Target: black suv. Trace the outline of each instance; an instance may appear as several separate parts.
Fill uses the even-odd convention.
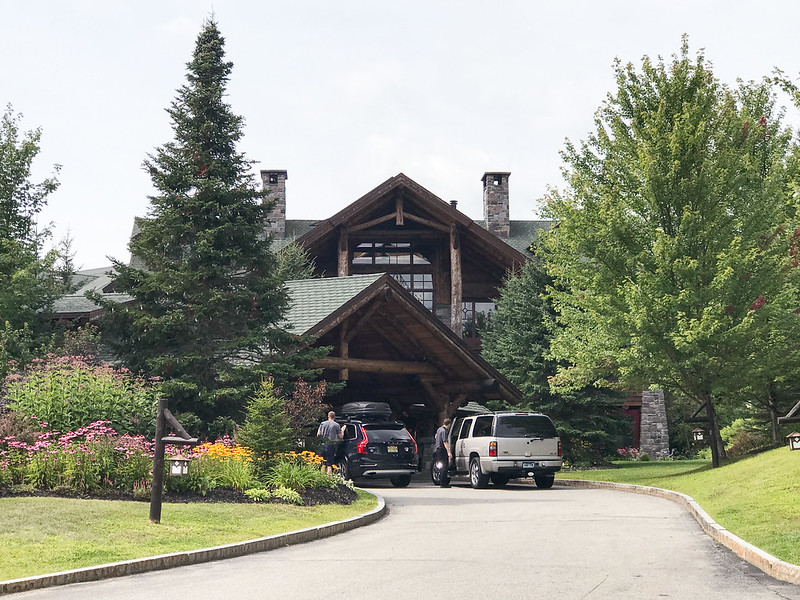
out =
[[[402,423],[390,420],[391,410],[388,404],[376,402],[359,402],[346,404],[340,409],[341,417],[337,419],[344,431],[344,436],[337,454],[337,461],[344,479],[367,479],[388,478],[395,487],[405,487],[409,485],[412,476],[418,469],[418,451],[416,443],[411,435]]]

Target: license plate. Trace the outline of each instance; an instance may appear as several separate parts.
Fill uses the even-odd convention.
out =
[[[394,445],[388,445],[387,448],[387,452],[392,453],[397,453],[398,451],[398,446]]]
[[[523,468],[534,468],[536,467],[536,463],[534,462],[523,462],[522,465]]]

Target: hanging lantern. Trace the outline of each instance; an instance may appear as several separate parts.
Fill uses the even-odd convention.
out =
[[[190,459],[180,454],[178,454],[170,459],[170,468],[169,472],[171,476],[188,476]]]

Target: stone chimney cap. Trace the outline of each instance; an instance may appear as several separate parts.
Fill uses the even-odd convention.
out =
[[[485,172],[481,180],[481,181],[485,182],[486,178],[489,177],[493,176],[500,175],[510,176],[511,172],[495,171],[491,171],[489,172]]]

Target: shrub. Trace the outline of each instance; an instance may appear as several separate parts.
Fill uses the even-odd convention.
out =
[[[284,487],[278,487],[271,492],[271,495],[276,498],[283,500],[291,504],[302,505],[303,501],[301,497],[297,491]]]
[[[737,418],[730,425],[721,429],[720,434],[726,445],[726,450],[729,457],[733,457],[742,456],[770,445],[771,441],[766,432],[749,419]]]
[[[259,502],[267,500],[273,495],[268,489],[262,488],[251,488],[244,491],[245,495],[255,502]]]
[[[286,451],[292,447],[292,433],[288,425],[289,420],[284,410],[283,401],[276,393],[273,380],[270,378],[262,381],[255,395],[246,406],[246,421],[237,433],[236,438],[239,443],[250,448],[253,452],[256,458],[266,461],[271,453]]]
[[[73,431],[88,423],[101,420],[109,421],[118,432],[132,434],[153,433],[157,403],[156,399],[157,387],[154,382],[135,377],[126,369],[116,369],[107,364],[97,365],[89,364],[84,358],[73,356],[61,357],[50,354],[45,360],[34,360],[23,373],[9,375],[6,379],[5,393],[9,408],[25,416],[37,418],[56,431]]]
[[[278,460],[266,473],[265,480],[269,485],[277,488],[284,487],[298,491],[310,488],[328,487],[332,488],[336,486],[341,477],[330,475],[320,470],[318,464],[312,459],[307,460],[303,453],[299,454],[292,452],[277,456]]]

